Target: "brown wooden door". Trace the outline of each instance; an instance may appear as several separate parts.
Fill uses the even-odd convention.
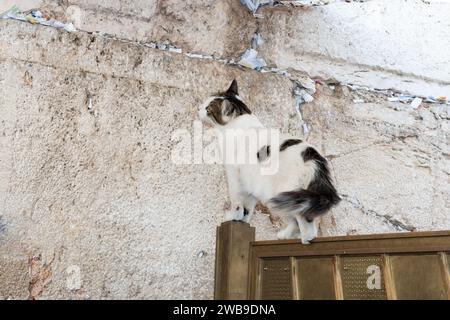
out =
[[[450,231],[420,232],[356,236],[316,238],[311,245],[303,245],[297,240],[264,241],[254,242],[254,229],[242,222],[227,222],[218,237],[216,260],[216,299],[223,299],[308,299],[340,299],[450,299],[450,270],[449,266],[450,246]],[[224,269],[234,265],[234,271],[224,276]],[[233,287],[233,283],[239,283],[238,288]],[[227,248],[225,253],[221,248]]]

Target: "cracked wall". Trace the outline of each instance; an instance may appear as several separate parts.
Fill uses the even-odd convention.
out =
[[[215,228],[221,221],[227,196],[223,172],[221,166],[177,165],[171,163],[171,152],[176,142],[171,140],[173,130],[183,128],[191,130],[197,107],[211,91],[223,89],[235,77],[242,85],[241,96],[250,103],[265,122],[273,126],[296,126],[296,117],[287,121],[285,115],[293,112],[292,82],[282,77],[240,70],[214,61],[207,61],[81,33],[72,34],[50,28],[12,21],[1,21],[0,36],[0,93],[1,189],[0,197],[2,222],[5,226],[1,237],[0,256],[9,279],[23,279],[23,269],[16,268],[17,262],[32,269],[27,282],[19,281],[1,293],[2,297],[41,298],[212,298],[215,237]],[[274,237],[274,231],[264,214],[255,219],[260,238]],[[70,270],[79,267],[82,286],[71,291],[67,285]],[[269,98],[263,92],[274,92]],[[280,113],[273,114],[275,107]]]
[[[261,55],[271,65],[303,71],[312,76],[335,79],[344,83],[352,83],[384,89],[393,88],[423,96],[450,96],[450,59],[448,53],[450,49],[450,25],[448,17],[450,3],[442,1],[401,0],[353,1],[332,1],[329,5],[277,8],[263,7],[257,12],[264,17],[257,20],[238,0],[215,1],[211,0],[160,0],[142,1],[105,0],[101,1],[83,0],[20,0],[12,1],[8,0],[0,4],[0,12],[8,9],[13,2],[25,9],[39,8],[49,15],[63,21],[71,21],[78,29],[89,32],[96,32],[134,41],[149,42],[168,41],[187,52],[193,52],[236,60],[249,46],[253,34],[258,28],[265,41],[259,50]]]
[[[170,140],[173,130],[181,128],[191,130],[197,106],[208,94],[226,87],[231,79],[237,78],[244,99],[266,125],[300,135],[292,82],[282,76],[239,68],[211,60],[193,58],[82,32],[70,34],[60,30],[13,21],[0,21],[0,254],[0,298],[155,298],[195,298],[208,299],[213,297],[213,274],[216,226],[221,222],[227,203],[225,178],[221,167],[212,165],[174,165],[169,161],[175,141]],[[344,201],[321,221],[321,235],[339,235],[418,230],[450,229],[449,105],[424,103],[416,110],[403,103],[388,102],[385,96],[376,93],[353,91],[344,86],[318,85],[314,102],[302,105],[302,113],[311,130],[307,138],[331,161],[333,174]],[[242,38],[236,42],[225,29],[211,47],[224,56],[247,48],[257,23],[244,9],[227,4],[233,10],[239,10],[241,23],[248,24]],[[253,220],[258,239],[274,239],[277,229],[266,214],[258,213]],[[109,14],[120,9],[130,16],[136,13],[128,3],[108,1],[96,14]],[[173,42],[190,51],[195,43],[203,49],[207,40],[195,42],[197,35],[193,32],[184,44]],[[66,1],[66,6],[75,5],[89,10],[90,1]],[[185,18],[173,21],[174,25],[187,23],[191,4],[181,13]],[[57,14],[66,14],[46,1],[45,6]],[[157,14],[159,6],[155,5],[150,11],[138,14]],[[159,41],[165,38],[147,39],[129,37],[125,27],[129,39]],[[231,45],[224,44],[220,37],[228,37]],[[240,24],[230,20],[231,30]],[[146,28],[135,26],[137,34]],[[355,103],[354,98],[363,99],[365,103]],[[167,6],[176,2],[160,1]],[[217,29],[210,28],[211,34],[217,33]]]
[[[168,40],[176,46],[187,51],[223,57],[238,57],[244,52],[251,40],[256,24],[251,15],[243,9],[239,1],[229,0],[196,0],[192,1],[172,0],[141,0],[137,1],[109,0],[98,1],[86,0],[67,0],[63,1],[45,0],[23,0],[13,2],[26,9],[39,8],[48,15],[62,21],[72,21],[77,28],[84,31],[106,34],[119,38],[142,42],[160,42]],[[0,12],[7,10],[13,3],[4,3],[0,8]]]
[[[304,71],[313,76],[320,76],[326,79],[333,78],[344,83],[353,83],[371,87],[387,89],[392,88],[424,96],[450,96],[450,57],[447,53],[450,49],[450,23],[448,17],[450,10],[450,3],[437,1],[430,3],[419,0],[379,0],[359,2],[337,2],[325,6],[278,10],[271,8],[264,8],[259,12],[266,17],[260,20],[260,30],[265,40],[259,52],[269,61],[283,68],[288,67]]]
[[[316,99],[313,103],[304,105],[303,110],[304,117],[312,127],[309,141],[316,143],[331,162],[338,188],[343,195],[343,200],[337,213],[324,217],[322,227],[324,234],[335,234],[370,233],[377,229],[379,232],[448,229],[450,225],[450,202],[448,185],[450,172],[449,143],[450,108],[444,104],[425,104],[415,110],[408,105],[397,102],[387,102],[384,96],[373,94],[364,94],[365,103],[353,103],[354,97],[360,97],[361,93],[351,91],[346,87],[338,87],[334,90],[324,86],[316,95]]]

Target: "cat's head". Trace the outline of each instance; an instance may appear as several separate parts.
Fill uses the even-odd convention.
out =
[[[198,110],[199,116],[202,121],[213,125],[214,126],[223,126],[239,116],[252,113],[238,95],[238,88],[236,80],[233,80],[229,88],[225,91],[211,96],[200,106]]]

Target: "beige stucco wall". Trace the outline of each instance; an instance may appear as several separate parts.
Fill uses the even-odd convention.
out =
[[[187,51],[230,58],[238,58],[245,50],[249,44],[257,24],[256,20],[244,8],[237,0],[191,0],[187,1],[181,0],[101,0],[71,0],[65,1],[43,0],[24,0],[12,1],[0,2],[0,13],[9,9],[13,3],[26,10],[37,8],[48,15],[62,21],[71,21],[78,29],[88,32],[95,32],[112,35],[119,38],[142,42],[148,42],[155,41],[159,42],[168,41],[177,47]]]
[[[259,11],[263,18],[255,19],[238,0],[144,0],[137,1],[123,0],[69,0],[65,1],[43,0],[8,0],[0,3],[0,13],[15,3],[24,9],[41,8],[45,13],[62,21],[71,21],[79,30],[102,33],[134,41],[149,42],[154,41],[159,42],[168,41],[184,51],[237,59],[249,46],[253,33],[258,30],[265,41],[259,49],[260,55],[272,66],[302,70],[313,76],[336,79],[341,82],[385,89],[392,88],[422,96],[450,96],[450,58],[447,53],[450,49],[450,25],[448,17],[450,6],[448,1],[397,0],[351,1],[336,0],[325,6],[278,8],[263,7]]]
[[[41,294],[36,288],[31,296],[46,298],[212,298],[215,227],[220,223],[227,196],[221,166],[175,165],[171,163],[171,150],[178,141],[170,141],[175,129],[191,129],[198,105],[210,92],[224,88],[235,76],[242,85],[242,95],[268,123],[273,125],[281,122],[292,111],[291,82],[283,78],[252,72],[243,72],[212,61],[205,61],[82,34],[71,34],[50,28],[12,21],[1,21],[0,36],[1,173],[0,187],[1,218],[5,225],[0,247],[3,272],[10,278],[21,278],[32,260],[37,270],[49,269],[33,287],[39,287],[49,276],[52,280]],[[11,288],[2,286],[1,296],[28,297],[28,282],[18,281]],[[77,291],[68,290],[66,281],[73,265],[80,268],[82,287]],[[260,237],[273,236],[273,232],[263,235],[263,230],[272,230],[265,215],[256,219]],[[270,98],[263,92],[274,92]]]
[[[261,54],[270,62],[284,68],[288,67],[305,71],[311,75],[332,78],[344,83],[353,83],[370,87],[387,89],[392,88],[427,97],[443,95],[450,98],[450,56],[446,53],[450,51],[450,24],[449,19],[450,5],[449,1],[393,0],[375,0],[377,1],[350,2],[338,1],[325,6],[282,10],[264,9],[265,18],[261,23],[261,33],[266,41],[260,49]]]
[[[281,76],[242,69],[206,59],[193,59],[180,54],[166,52],[82,32],[72,33],[15,21],[3,20],[0,24],[0,281],[0,298],[212,298],[215,228],[222,220],[227,201],[225,178],[221,167],[213,165],[176,165],[171,162],[171,153],[177,142],[170,138],[176,129],[192,129],[196,107],[209,93],[225,88],[231,79],[237,78],[241,89],[241,95],[265,124],[300,135],[292,91],[292,82]],[[303,115],[312,130],[307,139],[329,158],[337,185],[345,200],[322,221],[321,235],[338,235],[415,230],[450,229],[449,150],[450,113],[448,105],[426,104],[415,110],[404,104],[387,102],[386,97],[371,93],[353,92],[344,87],[318,86],[314,102],[303,105]],[[254,219],[258,239],[274,239],[277,230],[265,214],[257,214]],[[366,103],[354,103],[353,99],[362,97]],[[246,47],[245,42],[236,41],[236,46]]]

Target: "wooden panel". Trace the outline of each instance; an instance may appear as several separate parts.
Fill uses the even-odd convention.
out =
[[[444,253],[446,252],[441,252],[440,255],[441,269],[442,277],[444,282],[444,286],[446,291],[447,299],[449,299],[450,301],[450,266],[448,262],[448,258],[449,254]]]
[[[337,255],[335,255],[333,261],[334,262],[333,269],[334,281],[335,291],[335,295],[337,300],[343,300],[343,292],[341,274],[341,258]]]
[[[215,299],[247,299],[248,295],[248,269],[250,242],[255,239],[255,229],[246,223],[234,221],[224,222],[218,229],[217,227],[216,248],[215,281]]]
[[[450,298],[450,282],[445,280],[450,274],[448,263],[450,259],[450,231],[435,231],[431,232],[418,232],[338,237],[323,237],[314,239],[310,245],[303,245],[297,240],[253,241],[250,246],[249,282],[248,299],[395,299]],[[372,273],[379,268],[380,288],[374,286],[374,278],[371,278],[371,288],[367,287],[367,282],[372,274],[367,273],[370,265]],[[421,271],[415,276],[416,269],[428,270],[427,272]],[[404,263],[402,257],[412,257]]]
[[[386,254],[382,254],[383,260],[383,273],[386,291],[387,299],[390,300],[397,300],[397,296],[395,286],[395,282],[393,276],[391,263],[390,256]]]
[[[299,277],[298,272],[299,272],[298,267],[297,260],[294,256],[290,258],[291,268],[291,279],[293,292],[292,295],[292,299],[295,300],[300,300],[300,295],[299,280],[298,282]]]
[[[428,254],[426,255],[398,255],[390,257],[391,265],[398,300],[399,299],[447,299],[440,264],[440,258],[439,254]]]
[[[388,233],[374,234],[358,235],[336,236],[319,237],[314,239],[311,243],[332,242],[341,242],[365,240],[374,240],[397,239],[424,238],[428,238],[432,237],[443,238],[441,237],[448,238],[450,235],[450,230],[444,230],[440,231],[433,231],[411,232],[402,232]],[[256,245],[278,244],[295,243],[297,244],[302,243],[297,239],[290,239],[286,240],[268,240],[260,241],[253,243]]]
[[[310,245],[303,245],[297,240],[258,241],[252,243],[252,248],[255,252],[256,257],[287,257],[294,256],[298,257],[303,256],[355,255],[362,254],[368,255],[396,253],[423,252],[441,252],[450,250],[450,231],[436,231],[432,232],[416,232],[358,236],[334,237],[324,237],[314,239]]]
[[[332,300],[336,299],[335,292],[333,270],[333,257],[325,257],[323,258],[302,258],[296,260],[297,274],[296,280],[299,290],[299,298],[303,300],[313,300],[317,299],[324,300]]]
[[[261,299],[261,286],[262,264],[262,259],[256,258],[254,250],[250,250],[250,255],[248,275],[248,295],[247,299]]]
[[[449,274],[450,272],[450,253],[447,253],[447,257],[446,261],[447,259],[447,263]]]
[[[341,257],[341,275],[344,299],[347,300],[378,300],[387,298],[386,293],[383,274],[383,258],[380,256],[353,256],[351,257]]]
[[[291,276],[291,266],[290,259],[286,258],[281,259],[263,259],[262,262],[261,287],[261,298],[265,300],[289,300],[293,298],[293,292]]]

